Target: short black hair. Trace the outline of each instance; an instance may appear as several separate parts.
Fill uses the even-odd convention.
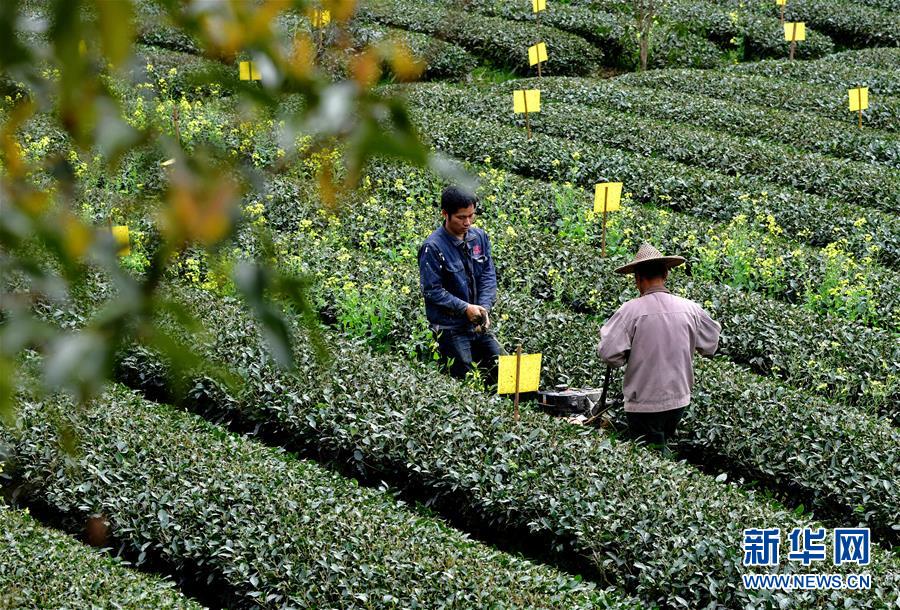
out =
[[[477,204],[477,198],[474,193],[468,191],[456,186],[448,186],[443,190],[441,198],[441,209],[449,215],[454,214],[457,210]]]
[[[637,265],[634,270],[634,273],[645,279],[667,278],[669,268],[666,263],[658,261],[653,261]]]

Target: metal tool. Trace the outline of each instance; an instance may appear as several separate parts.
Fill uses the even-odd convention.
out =
[[[607,366],[602,389],[584,388],[569,388],[566,384],[557,385],[554,390],[544,390],[538,392],[538,404],[548,411],[555,415],[567,417],[573,423],[586,425],[596,421],[612,408],[618,405],[621,401],[608,402],[609,386],[611,381],[612,367]],[[606,425],[605,419],[600,425]]]

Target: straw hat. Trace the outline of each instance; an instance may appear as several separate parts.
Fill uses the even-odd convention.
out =
[[[663,256],[656,248],[649,244],[643,242],[640,246],[633,260],[625,265],[615,269],[615,273],[624,274],[633,273],[637,266],[645,263],[654,262],[662,262],[670,269],[686,262],[686,258],[679,256]]]

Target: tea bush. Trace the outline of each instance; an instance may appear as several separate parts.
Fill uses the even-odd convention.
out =
[[[190,395],[193,405],[258,423],[295,441],[352,457],[361,468],[403,473],[438,494],[454,494],[455,501],[492,523],[528,527],[535,535],[545,535],[571,547],[602,576],[651,603],[676,604],[676,596],[693,605],[749,603],[760,595],[739,586],[741,527],[761,526],[789,528],[803,521],[759,501],[755,495],[722,485],[680,463],[668,461],[634,447],[526,410],[518,424],[512,420],[510,402],[486,397],[435,374],[434,370],[407,364],[393,356],[370,356],[357,345],[333,335],[329,341],[335,357],[324,372],[306,355],[297,355],[304,362],[293,376],[279,371],[258,342],[257,328],[235,304],[193,291],[185,297],[220,323],[208,348],[215,359],[240,371],[245,384],[241,394],[221,399],[222,389],[208,384],[197,385]],[[885,552],[876,547],[871,571],[880,588],[853,599],[863,607],[877,607],[896,598],[896,568]],[[563,315],[513,308],[533,336],[536,322],[563,333],[574,329],[558,324]],[[828,607],[827,593],[795,592],[786,600],[801,607],[814,601]],[[123,361],[125,371],[146,371],[147,354],[133,353]],[[547,354],[547,368],[556,370],[566,352]],[[720,392],[744,395],[745,386],[721,387]],[[761,401],[742,401],[737,404],[769,411]],[[594,350],[583,342],[573,359]],[[881,454],[862,452],[860,458],[877,461]],[[818,425],[818,419],[796,420],[799,425]],[[792,450],[788,467],[800,469]],[[775,401],[784,388],[773,387]],[[782,427],[772,433],[784,439]],[[179,377],[190,372],[173,371]]]
[[[768,77],[793,79],[807,84],[835,86],[849,89],[861,86],[869,86],[872,97],[872,103],[877,103],[877,96],[900,96],[900,76],[895,68],[900,62],[900,48],[874,48],[868,49],[845,51],[812,61],[803,62],[776,60],[747,63],[730,67],[727,71],[738,74],[755,74]]]
[[[810,193],[843,201],[854,206],[870,207],[893,213],[900,213],[900,171],[859,162],[833,159],[825,155],[792,150],[788,147],[735,137],[725,133],[649,119],[645,117],[616,111],[599,114],[592,108],[557,102],[551,98],[543,101],[541,112],[531,118],[531,129],[588,145],[622,149],[647,157],[662,158],[730,175],[750,176]],[[524,123],[509,110],[498,105],[497,101],[510,96],[511,85],[503,85],[486,89],[483,93],[439,84],[411,88],[409,96],[412,103],[432,109],[451,108],[464,114],[492,122],[510,124]]]
[[[539,39],[547,43],[549,59],[543,67],[545,73],[568,75],[593,73],[599,66],[603,56],[600,50],[579,36],[545,25],[538,29],[532,24],[526,25],[500,18],[476,15],[460,10],[453,10],[442,5],[414,0],[368,0],[359,6],[360,16],[383,24],[439,36],[496,65],[526,75],[533,72],[528,63],[527,48]]]
[[[68,536],[41,525],[23,511],[13,509],[0,503],[0,605],[6,608],[45,607],[149,607],[163,609],[200,609],[200,605],[186,598],[172,587],[172,583],[133,571],[99,551],[82,545]]]
[[[266,607],[317,606],[360,608],[389,605],[433,607],[557,608],[633,607],[556,571],[518,559],[478,544],[435,520],[404,509],[385,493],[359,486],[312,463],[225,432],[193,416],[142,400],[126,389],[113,386],[83,411],[68,417],[81,446],[75,462],[60,449],[55,429],[47,422],[72,408],[62,399],[25,400],[19,430],[3,433],[13,444],[13,472],[28,493],[65,512],[95,512],[108,516],[113,534],[123,539],[142,561],[147,553],[160,555],[174,566],[194,565],[224,580],[234,591],[233,603]]]
[[[823,85],[807,85],[799,88],[795,82],[750,74],[746,75],[722,71],[668,70],[623,75],[620,79],[622,84],[664,89],[690,95],[703,95],[736,102],[780,109],[789,109],[814,113],[849,124],[856,124],[857,118],[847,110],[847,91],[843,86]],[[900,98],[889,96],[879,96],[878,102],[862,113],[865,126],[893,133],[900,130]],[[796,134],[796,138],[805,137],[804,133]]]
[[[569,104],[582,104],[603,110],[612,109],[650,118],[690,124],[721,132],[766,140],[778,144],[787,144],[784,134],[807,133],[816,134],[813,138],[790,138],[789,145],[794,149],[885,165],[900,170],[900,136],[889,132],[857,128],[843,119],[831,119],[806,111],[787,110],[780,107],[764,107],[743,101],[726,100],[710,90],[705,94],[670,91],[665,88],[627,86],[621,79],[603,81],[569,78],[542,78],[539,86],[546,98]],[[521,86],[534,86],[536,81],[524,81]]]
[[[552,4],[541,15],[542,23],[579,35],[604,50],[605,61],[626,69],[636,69],[639,65],[638,48],[634,34],[633,20],[625,16],[561,3]],[[648,65],[654,68],[681,67],[707,68],[716,67],[723,63],[722,51],[704,38],[681,28],[673,28],[661,23],[654,33],[653,50],[650,55]],[[530,23],[536,21],[529,5],[515,0],[476,0],[467,3],[467,7],[488,15]]]
[[[528,141],[521,130],[452,113],[418,107],[415,112],[416,119],[438,149],[465,159],[478,160],[488,156],[497,167],[545,180],[569,180],[589,189],[597,182],[616,180],[629,184],[635,201],[641,203],[663,203],[673,209],[721,221],[728,220],[741,213],[751,216],[761,212],[772,215],[778,225],[795,238],[816,246],[823,246],[842,239],[846,240],[847,249],[861,258],[870,254],[874,246],[878,263],[894,267],[900,259],[900,221],[896,216],[875,210],[858,209],[839,202],[807,194],[745,176],[729,176],[656,158],[648,159],[632,153],[608,147],[595,146],[537,133]],[[751,201],[765,191],[767,204],[764,208]]]

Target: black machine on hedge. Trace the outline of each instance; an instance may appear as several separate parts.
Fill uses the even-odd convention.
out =
[[[538,390],[538,404],[546,411],[554,415],[565,417],[572,423],[605,427],[610,424],[610,412],[614,407],[623,405],[623,399],[608,400],[609,387],[611,378],[612,368],[607,365],[602,389],[588,388],[571,388],[564,384],[557,385],[553,390]]]

